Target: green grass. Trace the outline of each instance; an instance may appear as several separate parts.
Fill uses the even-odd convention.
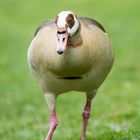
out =
[[[66,9],[75,11],[77,15],[93,17],[102,23],[110,36],[116,54],[116,58],[114,66],[109,76],[101,87],[92,104],[91,119],[90,117],[87,133],[87,140],[99,140],[140,140],[140,73],[140,38],[139,40],[140,32],[140,7],[139,9],[140,1],[136,0],[131,1],[125,0],[120,0],[116,1],[110,0],[75,0],[67,1],[63,0],[59,1],[50,0],[42,0],[38,1],[28,0],[1,0],[0,5],[0,140],[43,140],[49,128],[49,112],[42,93],[28,69],[26,58],[27,49],[30,43],[36,28],[42,21],[55,17],[58,12]],[[76,92],[70,92],[70,93],[59,96],[57,103],[57,112],[59,121],[59,125],[52,140],[80,140],[82,120],[81,114],[85,103],[85,99],[84,95]]]

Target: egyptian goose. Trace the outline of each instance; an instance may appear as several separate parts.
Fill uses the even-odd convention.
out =
[[[89,18],[81,17],[77,17],[73,12],[69,11],[63,11],[58,14],[55,20],[51,20],[43,23],[36,31],[33,39],[29,47],[28,52],[28,59],[29,67],[39,84],[44,94],[49,107],[50,113],[50,129],[47,136],[45,140],[51,140],[54,132],[58,123],[55,110],[56,104],[56,98],[59,94],[74,90],[77,91],[85,91],[87,100],[85,106],[82,116],[83,116],[83,124],[81,140],[85,140],[86,129],[88,120],[90,115],[91,102],[101,84],[102,84],[109,72],[113,64],[114,56],[108,36],[101,24],[94,20]]]

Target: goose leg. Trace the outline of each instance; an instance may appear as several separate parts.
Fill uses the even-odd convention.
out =
[[[49,131],[45,140],[51,140],[52,138],[52,136],[56,128],[58,123],[56,115],[55,109],[51,111],[50,112],[50,127]]]
[[[56,118],[55,104],[55,96],[53,94],[49,94],[47,95],[46,93],[46,97],[45,95],[49,108],[50,108],[50,128],[48,133],[45,139],[46,140],[51,140],[54,132],[58,124],[57,117]]]
[[[88,120],[90,116],[90,115],[91,101],[92,100],[87,98],[86,104],[84,110],[83,115],[82,113],[83,118],[83,122],[82,135],[81,140],[85,140],[86,132],[86,131]]]

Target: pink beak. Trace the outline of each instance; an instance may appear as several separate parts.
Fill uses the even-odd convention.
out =
[[[57,47],[57,53],[59,54],[63,54],[67,47],[67,44],[69,35],[67,31],[63,30],[58,30],[57,33],[58,42]]]

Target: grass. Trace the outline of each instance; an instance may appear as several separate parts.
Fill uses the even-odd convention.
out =
[[[16,140],[20,139],[25,140],[43,140],[49,128],[49,112],[43,96],[39,88],[29,72],[26,60],[26,55],[27,49],[33,36],[34,31],[41,21],[55,17],[58,12],[65,9],[69,9],[74,11],[79,15],[92,17],[98,20],[103,24],[111,39],[116,54],[116,58],[114,66],[109,76],[98,92],[98,93],[93,102],[92,106],[91,119],[90,117],[87,133],[87,140],[99,140],[140,140],[140,93],[139,89],[140,83],[140,65],[138,61],[140,60],[140,41],[139,37],[140,31],[139,24],[140,26],[140,20],[139,16],[140,10],[139,6],[140,2],[137,0],[130,1],[126,0],[111,1],[113,0],[79,0],[75,1],[75,0],[68,1],[62,0],[58,2],[53,0],[51,1],[42,0],[38,1],[29,0],[1,0],[0,7],[0,85],[0,140]],[[85,98],[82,94],[75,92],[71,92],[59,97],[57,101],[57,111],[59,122],[59,126],[55,133],[53,140],[80,140],[82,120],[81,114],[85,102]]]

